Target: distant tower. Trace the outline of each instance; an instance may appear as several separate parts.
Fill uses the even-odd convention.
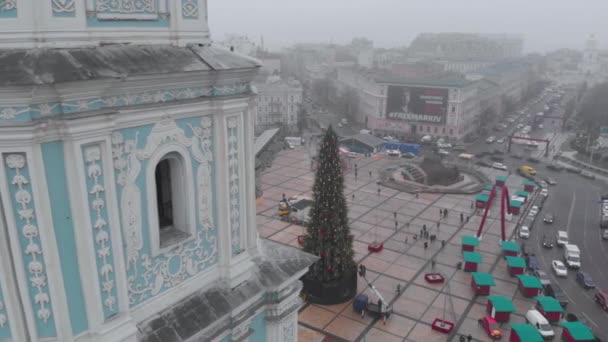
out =
[[[586,43],[580,67],[581,72],[585,74],[593,74],[599,72],[600,68],[598,53],[598,44],[597,40],[593,34],[592,34]]]

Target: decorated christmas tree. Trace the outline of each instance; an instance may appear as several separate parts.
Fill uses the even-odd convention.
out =
[[[310,213],[310,218],[303,244],[303,250],[320,258],[310,269],[307,277],[323,283],[327,283],[339,281],[345,277],[350,277],[356,266],[353,258],[354,254],[352,247],[353,241],[348,222],[348,212],[347,203],[344,196],[344,180],[339,153],[338,139],[336,134],[330,126],[327,130],[320,144],[318,156],[318,164],[313,189],[313,203]]]

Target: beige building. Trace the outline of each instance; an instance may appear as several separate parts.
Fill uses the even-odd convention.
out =
[[[281,124],[287,125],[290,130],[297,130],[298,114],[299,108],[302,102],[303,90],[300,82],[293,79],[285,80],[275,75],[267,78],[266,83],[256,84],[258,95],[256,99],[256,129],[263,129]]]

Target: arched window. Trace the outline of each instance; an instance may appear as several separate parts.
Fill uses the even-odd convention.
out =
[[[147,172],[147,183],[149,208],[148,213],[152,252],[154,256],[164,249],[194,236],[196,227],[194,212],[194,190],[192,166],[190,161],[183,156],[188,156],[187,150],[176,146],[167,150],[157,151],[150,159]]]

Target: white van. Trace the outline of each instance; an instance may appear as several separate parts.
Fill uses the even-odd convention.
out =
[[[525,317],[527,322],[536,328],[536,329],[540,334],[543,338],[553,338],[555,334],[551,326],[545,317],[538,311],[534,309],[532,309],[527,312]]]
[[[561,247],[562,247],[568,244],[568,233],[565,231],[561,231],[561,230],[557,232],[556,240],[556,244]]]

